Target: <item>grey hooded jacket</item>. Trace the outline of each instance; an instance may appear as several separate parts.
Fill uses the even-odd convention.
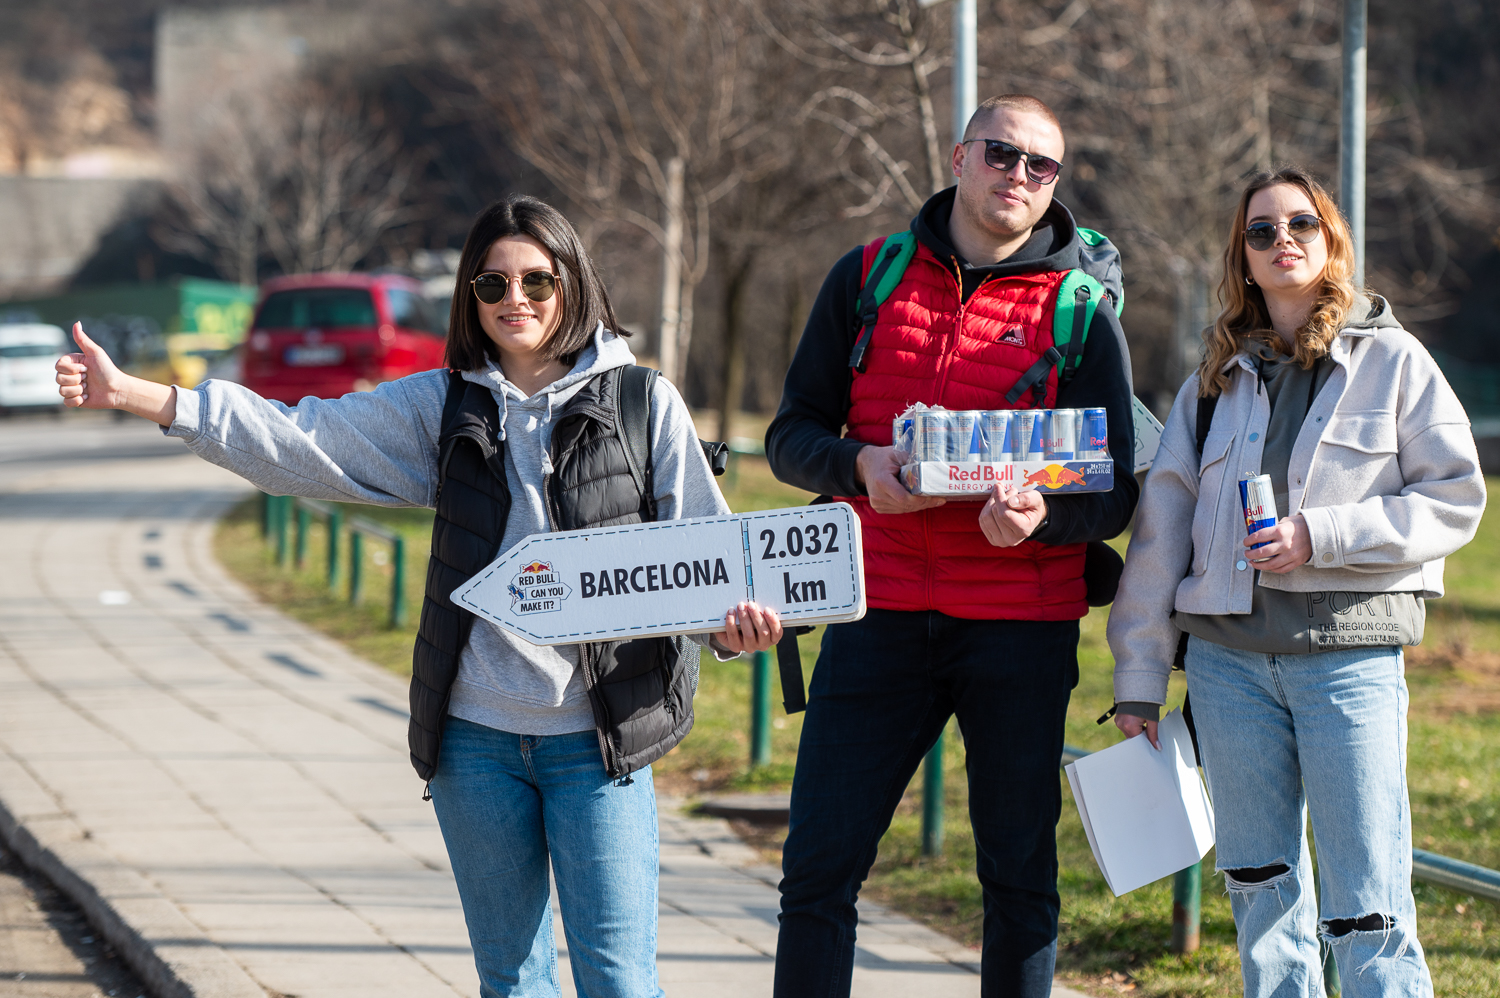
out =
[[[413,375],[337,399],[305,398],[295,408],[268,400],[232,383],[211,380],[193,391],[177,390],[176,418],[166,432],[183,439],[197,455],[235,472],[269,493],[388,506],[433,507],[438,483],[437,444],[448,379],[446,369]],[[540,735],[592,730],[596,723],[578,667],[578,646],[534,646],[482,620],[476,621],[462,656],[448,714],[503,731]],[[541,490],[542,477],[549,472],[552,414],[597,374],[635,361],[626,343],[601,325],[568,374],[528,398],[494,365],[462,376],[491,389],[503,418],[506,474],[512,505],[500,553],[528,535],[550,530]],[[651,431],[654,491],[660,520],[729,513],[701,449],[684,401],[667,379],[657,378],[653,389]]]
[[[1194,431],[1200,378],[1195,374],[1182,386],[1168,418],[1154,464],[1147,476],[1107,634],[1115,660],[1115,701],[1164,704],[1168,677],[1180,633],[1170,618],[1174,610],[1205,615],[1250,613],[1253,584],[1286,591],[1414,592],[1428,598],[1442,596],[1443,559],[1473,538],[1486,502],[1485,488],[1467,415],[1427,350],[1394,319],[1385,300],[1373,296],[1335,338],[1329,355],[1337,366],[1307,413],[1288,463],[1288,516],[1302,514],[1311,536],[1310,562],[1283,575],[1255,572],[1244,557],[1245,525],[1238,492],[1239,478],[1258,474],[1271,407],[1253,360],[1242,351],[1229,361],[1230,383],[1217,405],[1200,459]]]

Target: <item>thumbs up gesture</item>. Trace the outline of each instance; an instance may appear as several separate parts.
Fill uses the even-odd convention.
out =
[[[79,322],[73,325],[73,337],[81,352],[64,355],[56,362],[57,380],[65,406],[98,409],[117,408],[123,394],[125,375],[116,366],[106,352],[86,335]]]
[[[95,409],[122,409],[151,419],[164,426],[170,425],[175,411],[175,396],[173,388],[142,380],[122,372],[103,349],[86,335],[80,323],[74,322],[73,337],[81,351],[62,356],[56,363],[56,380],[66,407]]]

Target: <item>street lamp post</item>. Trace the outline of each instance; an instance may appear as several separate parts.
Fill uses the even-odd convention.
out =
[[[1339,195],[1342,209],[1350,226],[1355,256],[1355,283],[1363,287],[1365,278],[1366,121],[1367,65],[1367,0],[1343,0],[1342,50],[1341,123],[1339,154]]]
[[[965,128],[977,105],[977,0],[953,0],[954,58],[953,97],[953,132],[955,144],[962,141]],[[943,770],[944,736],[940,732],[937,740],[924,759],[924,796],[922,814],[922,850],[924,855],[933,856],[941,855],[943,846]],[[931,6],[946,0],[920,0],[923,7]]]

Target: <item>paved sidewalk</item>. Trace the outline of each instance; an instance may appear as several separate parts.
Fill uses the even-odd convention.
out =
[[[203,463],[144,423],[80,418],[0,428],[0,837],[77,900],[160,998],[267,998],[476,996],[478,988],[462,917],[436,821],[407,762],[405,683],[254,600],[220,570],[209,552],[213,520],[248,491],[242,480]],[[775,941],[775,876],[718,821],[686,818],[663,800],[660,964],[663,987],[672,995],[769,996]],[[855,995],[977,996],[974,953],[900,917],[863,904]],[[574,994],[564,965],[564,994]]]

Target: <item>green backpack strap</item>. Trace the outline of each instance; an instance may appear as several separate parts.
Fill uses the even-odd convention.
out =
[[[1103,284],[1080,269],[1067,270],[1059,287],[1053,313],[1053,344],[1022,376],[1004,397],[1013,406],[1027,390],[1034,390],[1035,406],[1043,405],[1047,373],[1053,368],[1057,369],[1059,389],[1071,381],[1079,365],[1087,335],[1098,304],[1106,296]]]
[[[864,372],[867,351],[880,306],[892,294],[917,250],[917,241],[910,229],[887,237],[875,262],[865,279],[855,303],[855,313],[859,331],[850,359],[850,367],[859,372]]]

